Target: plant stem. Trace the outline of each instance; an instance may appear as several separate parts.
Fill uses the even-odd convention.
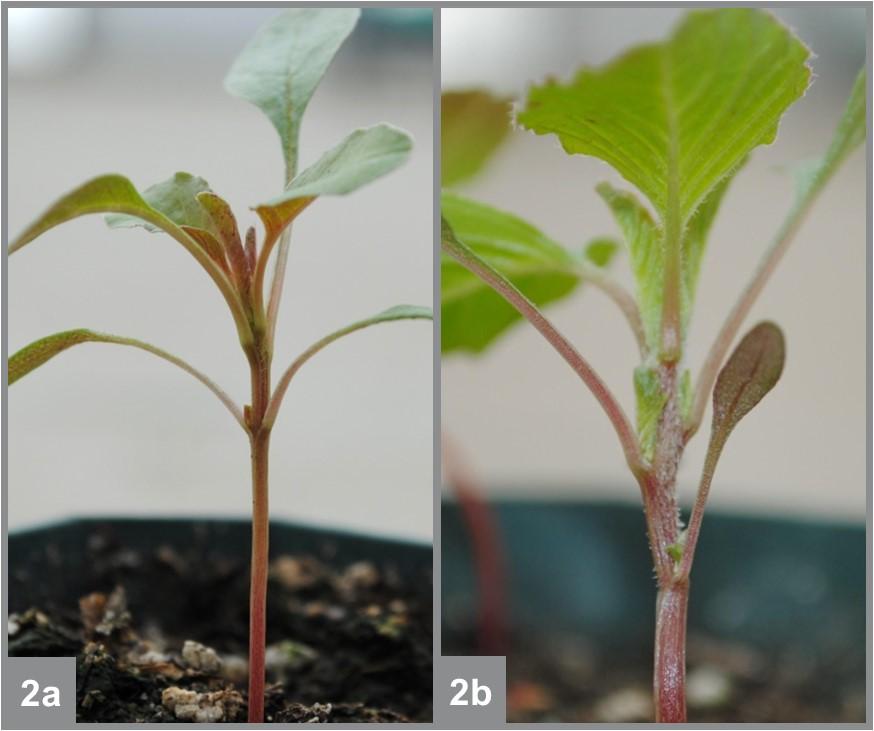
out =
[[[657,596],[653,688],[657,723],[681,723],[686,721],[685,682],[685,664],[686,626],[689,584],[687,579],[674,581],[659,588]]]
[[[269,513],[268,490],[269,449],[271,428],[263,423],[270,392],[270,358],[266,349],[257,346],[249,355],[251,375],[252,404],[247,414],[250,433],[252,476],[252,530],[250,598],[249,675],[248,706],[248,722],[261,723],[264,719],[266,619],[267,584],[269,560]],[[258,346],[263,342],[263,333],[258,333]]]
[[[268,469],[269,433],[252,436],[251,448],[252,470],[252,535],[250,601],[249,658],[248,716],[249,723],[261,723],[264,719],[266,620],[266,602],[269,544]]]

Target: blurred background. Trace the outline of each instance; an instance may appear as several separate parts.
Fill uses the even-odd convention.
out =
[[[278,194],[283,179],[278,135],[258,108],[225,94],[221,81],[233,60],[259,26],[279,12],[273,9],[11,8],[8,12],[8,233],[13,236],[61,194],[100,173],[121,172],[141,189],[183,170],[202,176],[234,207],[242,227],[256,222],[248,207]],[[248,443],[222,405],[190,376],[139,350],[86,344],[23,380],[9,393],[9,526],[14,528],[72,515],[139,514],[247,516],[250,508]],[[397,303],[432,304],[432,47],[430,10],[366,9],[357,30],[341,50],[308,107],[302,129],[300,166],[305,167],[354,129],[386,120],[413,133],[416,148],[408,165],[349,197],[321,199],[296,222],[277,338],[276,369],[281,372],[297,353],[328,332]],[[303,368],[290,388],[273,437],[271,495],[273,517],[429,540],[432,527],[432,329],[420,321],[376,328],[335,343]],[[179,355],[211,376],[240,403],[248,396],[248,370],[222,297],[188,254],[168,237],[138,230],[110,230],[93,215],[54,229],[8,262],[8,350],[12,352],[42,335],[80,326],[143,339]]]
[[[782,326],[787,336],[787,364],[780,384],[732,436],[720,463],[710,503],[743,512],[780,513],[863,520],[866,502],[866,185],[864,153],[857,151],[827,188],[745,324],[771,318]],[[614,432],[592,396],[573,373],[532,328],[520,325],[479,358],[449,357],[442,363],[442,428],[466,448],[469,461],[493,494],[639,500],[639,490],[629,477]],[[757,149],[728,192],[713,229],[703,266],[687,351],[688,363],[695,375],[718,328],[793,201],[790,165],[825,151],[858,69],[865,63],[866,16],[863,8],[780,7],[774,10],[812,48],[815,81],[805,97],[788,110],[775,145]],[[447,9],[441,13],[443,90],[482,88],[518,97],[549,74],[567,80],[583,65],[601,65],[633,44],[663,40],[683,13],[676,9]],[[460,190],[465,194],[521,216],[558,241],[574,249],[598,234],[620,235],[613,220],[593,188],[601,179],[628,187],[606,164],[592,158],[566,156],[556,139],[516,131],[481,176]],[[637,361],[637,350],[623,318],[601,293],[584,288],[548,313],[593,364],[632,415],[634,404],[631,370]],[[704,427],[687,452],[680,474],[680,492],[688,504],[697,486],[711,419],[708,409]],[[630,287],[627,259],[619,256],[612,269]]]

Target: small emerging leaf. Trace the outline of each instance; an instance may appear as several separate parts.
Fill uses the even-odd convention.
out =
[[[713,419],[710,449],[721,449],[731,432],[743,417],[750,412],[777,383],[782,373],[785,359],[785,344],[783,335],[779,327],[769,321],[757,325],[744,336],[720,372],[713,391]]]
[[[287,10],[264,26],[240,54],[225,78],[225,87],[229,93],[253,103],[265,113],[279,134],[286,166],[286,181],[292,179],[296,172],[299,133],[302,117],[311,97],[339,48],[355,27],[361,11],[353,8],[297,8]]]
[[[406,132],[387,124],[379,124],[354,131],[341,143],[326,153],[314,164],[295,177],[283,193],[275,198],[254,208],[268,229],[268,236],[274,236],[288,225],[314,199],[322,195],[346,195],[398,168],[407,159],[412,148],[412,140]]]
[[[495,152],[510,132],[511,126],[511,103],[509,99],[496,97],[484,90],[444,92],[441,97],[441,178],[443,186],[452,186],[476,175]]]

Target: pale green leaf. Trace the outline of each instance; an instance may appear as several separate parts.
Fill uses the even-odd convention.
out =
[[[581,256],[573,254],[526,222],[510,214],[450,193],[442,195],[442,215],[460,242],[488,265],[509,281],[534,304],[542,306],[568,295],[579,283]],[[517,310],[478,277],[448,255],[441,260],[441,332],[443,352],[466,351],[476,353],[484,349],[521,318]],[[607,263],[615,248],[605,247],[603,242],[586,256],[594,264]]]
[[[441,97],[441,178],[443,186],[453,186],[476,175],[508,136],[511,128],[511,104],[509,99],[497,97],[484,90],[444,92]]]
[[[519,123],[538,134],[556,134],[567,152],[592,155],[606,161],[647,196],[663,221],[679,235],[699,205],[724,177],[732,173],[755,146],[773,142],[782,113],[803,94],[809,84],[808,49],[771,14],[757,9],[733,8],[690,12],[667,42],[639,47],[599,70],[584,69],[569,85],[551,81],[531,90],[525,109],[518,116]]]
[[[279,134],[286,166],[286,180],[293,178],[296,171],[299,133],[302,117],[309,101],[337,51],[356,25],[360,11],[354,8],[293,8],[285,11],[262,28],[239,55],[225,79],[225,86],[229,93],[255,104],[266,114]]]
[[[150,353],[178,367],[191,375],[205,385],[224,405],[244,429],[246,428],[241,410],[227,394],[210,379],[185,361],[153,345],[136,339],[101,333],[86,329],[75,329],[57,333],[37,340],[14,353],[8,360],[8,384],[12,385],[24,376],[71,347],[84,343],[105,343],[133,347]]]
[[[412,140],[406,132],[387,124],[380,124],[354,131],[346,139],[323,155],[318,161],[294,178],[282,194],[254,208],[270,232],[274,233],[285,227],[315,198],[324,195],[345,195],[389,173],[406,161],[412,148]]]
[[[150,206],[140,195],[129,180],[123,176],[111,174],[96,178],[75,189],[58,200],[10,244],[9,253],[13,253],[35,239],[46,231],[67,221],[86,215],[100,213],[122,213],[137,217],[147,223],[165,228],[167,223],[175,228],[175,224]]]
[[[143,200],[156,210],[178,225],[209,231],[214,234],[208,215],[196,198],[197,194],[211,189],[204,179],[185,172],[177,172],[172,178],[145,189],[142,194]],[[152,232],[161,232],[161,228],[134,216],[121,214],[111,214],[106,216],[106,222],[110,227],[119,228],[140,226]]]

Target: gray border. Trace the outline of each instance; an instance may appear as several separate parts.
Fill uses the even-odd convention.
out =
[[[718,6],[774,7],[776,2],[716,3],[699,0],[692,2],[578,2],[558,3],[506,2],[495,4],[449,0],[442,2],[432,0],[414,5],[438,11],[433,14],[434,114],[434,397],[433,465],[434,479],[433,544],[434,620],[434,662],[440,662],[441,623],[441,524],[440,511],[442,486],[440,456],[441,416],[439,269],[440,109],[440,9],[455,7],[534,7],[541,8],[606,7],[639,8],[646,7],[679,8]],[[867,657],[866,722],[861,724],[770,724],[774,728],[872,728],[872,669],[871,665],[872,597],[871,557],[872,551],[872,403],[871,399],[872,363],[872,277],[871,262],[872,240],[872,116],[871,91],[872,56],[872,1],[837,0],[830,2],[779,2],[780,7],[866,7],[867,36],[866,65],[868,78],[866,155],[867,159],[867,189],[866,311],[867,361],[866,401],[867,405],[866,444],[867,610],[868,614],[866,644]],[[114,3],[88,2],[67,3],[49,2],[2,2],[3,84],[0,143],[4,154],[8,148],[7,125],[7,9],[21,7],[179,7],[188,8],[295,7],[319,5],[319,3],[291,2],[216,2],[196,3],[171,1]],[[4,257],[2,270],[3,304],[0,320],[4,333],[0,347],[3,356],[2,409],[2,535],[5,547],[8,536],[8,521],[6,510],[8,504],[7,379],[7,255],[5,249],[8,242],[7,205],[8,170],[4,163],[1,176],[4,194],[0,206],[3,218]],[[335,7],[410,7],[413,3],[364,1],[331,3]],[[623,724],[536,724],[537,728],[621,728]],[[2,611],[8,617],[8,567],[4,549]],[[186,728],[183,724],[143,724],[155,728]],[[338,724],[338,728],[366,728],[374,726],[363,724]],[[407,724],[403,728],[435,728],[436,724]],[[700,724],[701,727],[732,728],[738,724]],[[7,636],[2,634],[3,663],[7,660]],[[205,725],[205,727],[249,727],[244,724]],[[108,728],[125,728],[115,724],[93,724]],[[641,728],[658,728],[657,724],[636,724]],[[500,728],[513,728],[512,723]]]

